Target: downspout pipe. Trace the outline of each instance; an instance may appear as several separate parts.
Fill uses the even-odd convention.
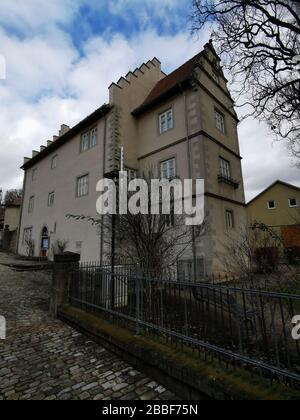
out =
[[[182,92],[184,102],[185,124],[186,135],[187,151],[187,157],[188,167],[189,179],[193,179],[193,175],[191,157],[191,141],[189,135],[188,115],[187,102],[187,98],[186,89],[185,91],[181,84],[180,83],[180,88]],[[197,258],[196,243],[195,226],[191,226],[192,239],[192,243],[193,263],[194,281],[196,281],[197,277],[197,263],[196,265]]]

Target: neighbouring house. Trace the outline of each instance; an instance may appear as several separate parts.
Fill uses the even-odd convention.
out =
[[[293,248],[300,250],[300,188],[282,181],[278,180],[271,185],[247,204],[247,212],[249,223],[252,224],[256,222],[261,223],[273,229],[280,237],[282,239],[284,248]]]
[[[21,206],[22,202],[22,198],[20,197],[19,197],[14,200],[14,201],[7,204],[5,204],[4,226],[9,228],[7,229],[12,232],[17,230],[19,226],[20,218]]]
[[[220,61],[210,41],[201,52],[169,75],[162,72],[160,60],[155,58],[142,65],[109,87],[109,104],[101,107],[72,128],[62,124],[59,134],[24,161],[24,196],[18,252],[26,255],[28,241],[34,246],[34,255],[51,257],[56,241],[67,241],[67,250],[80,253],[83,261],[102,259],[105,249],[103,234],[89,224],[67,219],[66,214],[78,214],[95,217],[97,195],[96,188],[97,181],[120,168],[120,147],[124,147],[126,168],[133,176],[150,168],[156,168],[158,177],[169,178],[179,177],[183,179],[200,178],[205,180],[205,203],[209,226],[206,236],[198,240],[195,246],[199,267],[208,273],[221,270],[218,255],[223,249],[223,244],[228,234],[238,234],[239,227],[246,224],[245,198],[237,127],[238,120]],[[188,250],[180,263],[189,265],[192,258],[192,250]]]
[[[4,204],[4,217],[2,237],[1,246],[5,251],[16,252],[17,248],[17,244],[19,228],[20,217],[21,211],[22,197],[17,197],[13,200],[8,203]]]

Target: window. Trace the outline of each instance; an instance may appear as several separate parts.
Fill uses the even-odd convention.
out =
[[[80,151],[82,153],[96,146],[97,144],[97,138],[98,132],[97,127],[96,127],[91,130],[86,132],[81,136]]]
[[[28,212],[31,213],[33,212],[34,208],[34,196],[33,196],[29,198],[29,203]]]
[[[171,159],[161,163],[161,178],[164,179],[174,179],[176,176],[176,166],[175,159]]]
[[[53,207],[55,198],[55,194],[56,193],[53,192],[49,193],[48,198],[48,207]]]
[[[219,84],[219,78],[218,74],[214,71],[213,70],[212,76],[215,81],[215,82]]]
[[[83,134],[81,138],[81,142],[80,149],[81,153],[87,151],[89,148],[89,132],[87,132]]]
[[[55,169],[57,166],[58,160],[58,156],[56,155],[52,157],[51,164],[51,169]]]
[[[269,210],[277,209],[276,208],[276,202],[273,200],[269,200],[271,201],[268,201],[267,205]]]
[[[173,129],[174,125],[173,118],[173,111],[174,110],[170,109],[169,110],[159,115],[159,120],[160,134],[162,134],[172,129]]]
[[[228,179],[232,178],[231,177],[231,169],[230,162],[222,158],[220,158],[220,174],[224,177]]]
[[[36,181],[37,177],[37,168],[34,168],[32,171],[32,181]]]
[[[90,135],[90,148],[92,148],[96,146],[97,144],[97,128],[95,128],[91,130]]]
[[[224,115],[217,110],[215,110],[215,114],[216,126],[217,129],[224,134],[225,134],[225,119]]]
[[[234,228],[234,214],[232,210],[226,210],[226,224],[227,228]]]
[[[77,197],[82,197],[88,195],[89,189],[89,175],[85,175],[83,176],[82,176],[77,179],[77,193],[76,191]]]
[[[25,245],[32,239],[32,228],[25,228],[23,232],[23,235],[22,244]]]
[[[298,200],[295,198],[290,198],[289,201],[289,206],[290,208],[297,207],[298,207]]]

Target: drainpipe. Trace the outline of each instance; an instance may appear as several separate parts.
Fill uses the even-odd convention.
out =
[[[182,85],[180,85],[180,89],[181,88],[184,101],[185,122],[186,130],[187,155],[188,169],[189,175],[189,179],[192,179],[193,174],[192,173],[191,152],[191,145],[189,135],[188,117],[187,100],[187,96],[185,91],[182,87]],[[194,281],[196,281],[197,277],[197,269],[196,262],[197,258],[196,247],[196,243],[195,226],[191,226],[192,240],[192,245],[193,261],[193,265]]]
[[[103,177],[105,173],[106,154],[106,150],[107,130],[107,121],[108,117],[106,115],[104,123],[104,131],[103,150]],[[100,264],[102,267],[103,263],[103,257],[104,237],[104,227],[102,222],[101,226],[100,235],[101,235],[100,242]]]

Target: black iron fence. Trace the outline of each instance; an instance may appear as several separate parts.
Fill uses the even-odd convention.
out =
[[[293,321],[294,316],[300,314],[300,295],[289,295],[200,282],[199,283],[180,280],[176,274],[169,273],[166,277],[143,272],[140,268],[132,265],[118,265],[112,271],[110,266],[100,266],[96,264],[84,264],[73,271],[69,291],[69,301],[73,305],[102,316],[107,316],[140,334],[149,334],[159,340],[165,340],[169,343],[189,348],[200,353],[206,357],[212,357],[225,362],[251,369],[272,379],[276,378],[298,388],[300,384],[300,342],[292,338]]]

